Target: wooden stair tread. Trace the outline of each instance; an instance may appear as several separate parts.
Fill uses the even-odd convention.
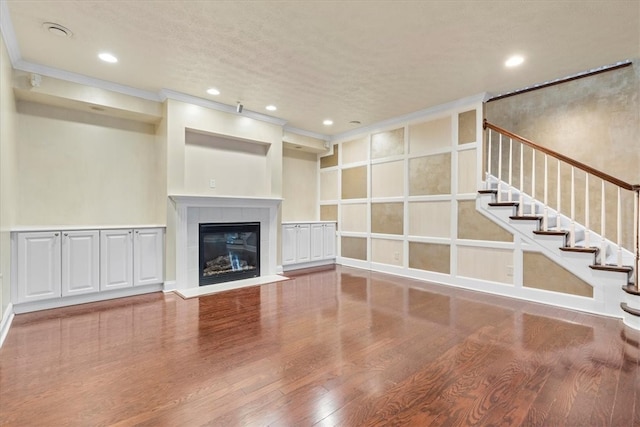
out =
[[[635,316],[639,316],[640,318],[640,310],[630,307],[629,307],[627,303],[624,302],[620,304],[620,306],[622,310]]]
[[[488,203],[488,206],[493,207],[515,207],[519,205],[519,203],[517,202],[492,202]]]
[[[484,190],[478,190],[478,193],[481,194],[497,194],[497,190],[493,189],[486,189]]]
[[[633,295],[639,295],[640,297],[640,289],[637,289],[633,283],[630,283],[622,287],[622,289],[626,292]]]
[[[565,236],[569,234],[569,232],[568,231],[560,230],[546,230],[548,231],[540,230],[534,230],[533,233],[539,235],[544,235],[561,236]]]
[[[596,247],[588,247],[576,246],[572,247],[568,246],[558,248],[562,251],[569,252],[590,253],[596,253],[600,250]]]
[[[531,220],[540,221],[544,218],[541,216],[526,215],[518,216],[520,215],[516,215],[514,216],[513,216],[508,217],[512,220]]]
[[[611,271],[616,272],[630,273],[633,269],[631,266],[620,266],[608,264],[603,265],[595,264],[594,265],[590,265],[589,267],[595,270]]]

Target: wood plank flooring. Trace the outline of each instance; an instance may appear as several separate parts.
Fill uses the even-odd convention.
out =
[[[344,267],[293,274],[293,280],[186,300],[174,294],[158,293],[16,316],[0,355],[0,426],[366,426],[640,426],[640,334],[618,320]]]

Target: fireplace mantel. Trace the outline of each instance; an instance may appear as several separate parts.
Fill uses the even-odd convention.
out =
[[[169,195],[169,198],[173,200],[177,207],[183,206],[188,207],[254,207],[277,208],[281,203],[283,199],[279,198],[253,197],[227,196],[214,196],[192,195]]]
[[[176,290],[199,288],[198,259],[198,223],[223,222],[260,222],[261,232],[261,276],[271,276],[277,274],[278,212],[282,198],[222,196],[212,196],[173,194],[168,196],[175,206],[175,245],[176,267]],[[218,285],[207,285],[213,287]]]

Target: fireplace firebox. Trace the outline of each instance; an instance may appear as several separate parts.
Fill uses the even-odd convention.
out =
[[[199,285],[201,286],[256,277],[260,277],[260,222],[246,222],[244,223],[215,223],[199,224],[199,264],[200,274]]]

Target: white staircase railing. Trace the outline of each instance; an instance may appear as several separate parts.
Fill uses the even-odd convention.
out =
[[[489,185],[497,184],[496,202],[518,202],[517,216],[533,216],[542,215],[541,230],[550,230],[550,212],[554,210],[556,217],[556,231],[565,230],[569,232],[568,245],[573,248],[580,247],[589,248],[594,242],[599,244],[599,265],[623,267],[623,248],[633,253],[633,287],[639,292],[638,276],[640,256],[639,242],[640,218],[640,185],[630,184],[510,132],[484,120],[484,128],[487,132],[485,154],[485,182]],[[542,176],[542,197],[537,197],[536,176]],[[584,175],[584,192],[577,189],[577,174]],[[577,240],[577,217],[580,213],[583,232],[579,234],[582,241]],[[600,215],[593,216],[591,210],[599,201]],[[550,205],[550,192],[555,188],[555,206]],[[569,219],[568,224],[562,224],[561,211]],[[597,227],[599,221],[599,240],[591,227]],[[608,258],[608,247],[613,242],[612,256]],[[563,184],[563,169],[569,185]],[[612,194],[615,203],[606,204]],[[554,162],[556,174],[549,173]],[[536,163],[536,157],[543,157],[543,162]],[[542,202],[541,210],[537,203],[541,198]],[[525,206],[525,200],[530,201],[530,206]],[[525,150],[531,151],[530,156],[525,154]],[[531,193],[525,198],[528,189]],[[550,162],[549,157],[557,161]],[[614,217],[613,222],[607,217]]]

